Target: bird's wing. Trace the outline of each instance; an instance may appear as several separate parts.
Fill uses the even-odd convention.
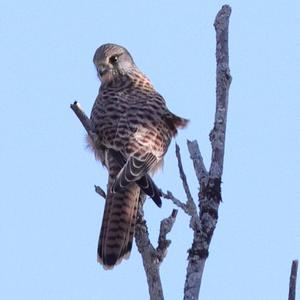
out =
[[[135,181],[144,193],[151,197],[158,207],[161,207],[162,203],[161,198],[161,193],[160,189],[159,189],[151,178],[149,174],[146,173],[144,176],[137,180]],[[120,167],[123,167],[126,163],[126,159],[122,153],[118,151],[112,150],[114,149],[109,149],[110,155],[112,155],[117,163],[118,163]]]
[[[113,192],[120,191],[130,183],[139,181],[148,173],[151,168],[157,164],[157,157],[150,153],[146,153],[145,155],[137,157],[138,156],[130,156],[121,170],[117,176],[113,185],[112,188]],[[142,181],[142,183],[146,184],[146,182]]]

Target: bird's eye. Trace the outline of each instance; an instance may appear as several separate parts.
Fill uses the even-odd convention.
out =
[[[116,55],[112,56],[111,56],[109,60],[109,62],[113,64],[117,62],[119,57]]]

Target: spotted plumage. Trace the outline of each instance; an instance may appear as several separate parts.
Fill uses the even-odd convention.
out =
[[[177,128],[185,127],[188,121],[175,115],[169,111],[163,98],[154,88],[150,81],[137,67],[128,51],[123,47],[112,44],[106,44],[95,50],[94,61],[101,83],[100,89],[91,113],[91,120],[95,127],[97,135],[96,145],[90,140],[91,145],[97,156],[107,168],[109,176],[107,191],[107,195],[98,247],[98,261],[107,268],[111,268],[124,257],[128,256],[131,250],[140,193],[142,191],[150,196],[158,206],[161,206],[160,191],[152,180],[149,174],[160,166],[171,140],[177,134]]]

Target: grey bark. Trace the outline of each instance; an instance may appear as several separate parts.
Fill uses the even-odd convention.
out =
[[[198,299],[205,263],[209,253],[209,247],[218,219],[218,210],[221,199],[221,179],[223,172],[223,167],[225,144],[225,139],[228,104],[228,96],[231,79],[229,67],[228,42],[228,35],[229,19],[231,12],[230,6],[224,5],[218,13],[215,20],[214,25],[216,32],[216,60],[217,64],[216,77],[216,109],[214,125],[213,129],[210,134],[210,138],[212,149],[212,155],[210,167],[208,175],[196,140],[188,143],[188,147],[194,166],[195,171],[200,185],[199,200],[199,210],[200,208],[199,219],[200,227],[194,230],[194,234],[192,246],[189,251],[186,279],[184,289],[184,300]]]
[[[289,287],[289,293],[288,300],[296,300],[296,284],[297,278],[298,264],[298,260],[293,260],[292,263],[290,276]]]
[[[143,200],[140,203],[135,233],[135,240],[138,250],[142,256],[143,264],[145,272],[147,279],[149,294],[151,300],[162,300],[164,299],[162,286],[159,269],[160,269],[160,265],[166,255],[167,249],[171,243],[171,241],[167,240],[166,236],[171,230],[176,218],[177,213],[174,209],[169,217],[161,221],[160,232],[158,240],[158,246],[155,250],[150,240],[147,225],[144,217],[143,204]]]
[[[170,191],[163,193],[163,197],[169,199],[186,213],[190,216],[190,226],[193,230],[193,240],[192,245],[188,252],[188,263],[184,291],[184,300],[198,299],[206,260],[208,256],[210,243],[218,220],[218,210],[221,199],[221,179],[223,171],[226,126],[228,106],[228,96],[231,79],[229,67],[228,42],[228,35],[229,19],[231,12],[230,6],[226,5],[221,8],[216,17],[214,25],[216,32],[216,60],[217,64],[216,79],[216,108],[214,126],[209,136],[212,148],[212,154],[210,167],[208,172],[204,164],[203,159],[197,141],[187,141],[188,148],[190,155],[198,181],[199,185],[198,204],[199,202],[199,215],[196,206],[191,194],[184,171],[180,154],[180,148],[176,144],[176,155],[178,162],[178,167],[180,176],[187,199],[185,203],[174,197]]]
[[[151,300],[156,300],[154,299],[163,300],[164,298],[162,285],[160,277],[159,268],[160,267],[158,259],[156,257],[156,251],[150,241],[149,236],[148,230],[146,222],[144,218],[143,205],[140,205],[139,210],[135,233],[135,240],[138,250],[141,254],[144,268],[147,279],[149,294]]]

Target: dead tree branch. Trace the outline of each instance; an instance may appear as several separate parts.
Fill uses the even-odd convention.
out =
[[[289,285],[289,293],[288,300],[296,300],[296,286],[297,278],[298,264],[298,260],[293,260],[292,262],[291,269]]]
[[[84,127],[88,134],[92,137],[95,135],[95,129],[93,124],[89,118],[87,117],[85,113],[82,109],[80,105],[76,100],[74,103],[70,105],[71,108],[74,112]]]
[[[228,42],[228,33],[229,19],[231,12],[230,6],[224,5],[218,13],[215,20],[214,24],[216,32],[216,59],[217,63],[216,80],[216,109],[214,125],[213,129],[210,134],[210,139],[212,147],[212,158],[208,175],[196,140],[188,143],[188,147],[198,181],[200,185],[199,200],[199,221],[200,227],[194,230],[194,234],[192,246],[189,251],[187,272],[184,290],[184,300],[198,299],[201,282],[205,264],[209,251],[209,247],[218,219],[218,210],[221,199],[221,179],[223,171],[223,167],[225,144],[225,139],[228,103],[228,96],[231,79],[229,67]]]
[[[106,194],[103,189],[99,186],[95,186],[97,185],[93,186],[95,187],[95,192],[100,195],[100,196],[106,200]]]
[[[176,206],[180,208],[187,214],[191,216],[191,212],[190,211],[187,207],[185,203],[184,203],[173,195],[173,193],[169,191],[166,192],[168,193],[163,193],[165,192],[161,191],[162,197],[166,199],[171,200]]]
[[[190,190],[185,173],[183,168],[181,156],[180,152],[180,148],[176,143],[176,155],[178,163],[178,166],[180,177],[181,178],[184,190],[187,197],[186,206],[189,213],[192,217],[195,217],[197,214],[197,209],[195,203],[191,194]]]
[[[166,238],[168,233],[171,231],[173,226],[175,222],[178,211],[179,210],[174,209],[173,210],[170,216],[162,220],[160,226],[160,232],[158,240],[158,246],[156,249],[156,255],[161,263],[165,257],[167,253],[168,248],[171,243],[171,241]]]
[[[141,254],[146,275],[150,297],[151,300],[162,300],[164,299],[162,286],[160,276],[159,270],[160,264],[163,260],[166,255],[167,249],[171,243],[171,241],[166,239],[166,235],[170,232],[176,219],[177,211],[174,209],[169,217],[161,221],[160,232],[158,240],[158,246],[155,250],[149,238],[148,228],[144,216],[143,205],[143,201],[140,201],[135,233],[135,239],[138,250]]]
[[[195,172],[198,180],[199,186],[204,185],[207,183],[208,173],[204,164],[203,158],[200,151],[197,141],[189,141],[188,139],[187,144],[190,155],[190,157],[193,162]]]
[[[216,86],[216,108],[214,126],[209,136],[212,148],[212,155],[210,167],[208,172],[204,164],[203,159],[197,141],[187,141],[188,148],[190,155],[199,184],[199,192],[198,196],[199,206],[199,215],[196,206],[191,194],[183,167],[180,152],[180,148],[176,144],[176,154],[180,176],[187,199],[186,204],[179,200],[168,190],[167,194],[162,193],[164,198],[169,199],[191,217],[190,226],[194,232],[192,245],[188,252],[188,262],[184,292],[184,300],[198,299],[205,263],[209,253],[209,247],[218,219],[218,210],[221,199],[221,179],[223,171],[226,126],[228,106],[228,96],[231,79],[229,67],[228,44],[228,33],[229,19],[231,12],[230,6],[226,5],[221,8],[216,17],[214,25],[216,32],[216,59],[217,63]]]
[[[149,238],[149,234],[147,225],[144,216],[143,205],[143,201],[141,201],[139,207],[138,215],[135,232],[135,240],[138,250],[142,257],[144,269],[146,274],[149,292],[151,300],[157,299],[162,300],[164,299],[162,285],[160,277],[159,268],[159,262],[156,256],[156,251],[151,242]]]

